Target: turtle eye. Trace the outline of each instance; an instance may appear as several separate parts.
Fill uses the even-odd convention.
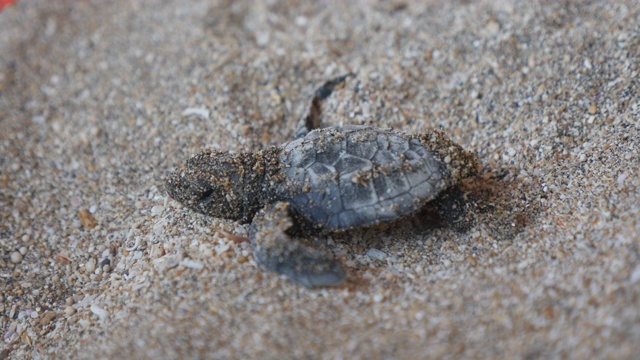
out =
[[[191,188],[191,192],[194,200],[199,203],[207,203],[214,199],[218,196],[216,191],[217,187],[213,184],[207,181],[200,179],[196,179],[196,181],[192,183]]]
[[[212,196],[214,192],[213,188],[208,188],[199,194],[198,199],[199,202],[206,202],[211,199]]]

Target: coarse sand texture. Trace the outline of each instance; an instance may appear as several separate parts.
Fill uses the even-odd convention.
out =
[[[0,10],[0,359],[57,358],[228,359],[309,358],[313,359],[574,358],[637,359],[640,349],[640,1],[377,1],[85,0],[21,0]],[[478,160],[477,174],[455,180],[459,191],[440,195],[445,212],[458,215],[455,221],[441,221],[439,211],[428,211],[389,226],[304,236],[342,265],[347,276],[340,286],[306,288],[262,268],[249,243],[250,224],[195,212],[169,196],[166,179],[188,159],[202,152],[239,154],[277,147],[293,139],[319,85],[347,73],[353,76],[324,100],[317,120],[327,127],[362,125],[410,134],[441,133]]]

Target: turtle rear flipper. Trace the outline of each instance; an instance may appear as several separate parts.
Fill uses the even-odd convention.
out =
[[[249,234],[255,261],[267,270],[276,272],[285,276],[291,280],[306,287],[329,286],[341,285],[345,281],[346,274],[342,264],[329,254],[323,251],[313,248],[291,238],[285,231],[294,224],[288,212],[288,202],[278,202],[260,211],[255,217],[250,227]]]
[[[333,79],[326,82],[315,91],[309,108],[304,116],[298,122],[294,138],[297,139],[303,137],[308,133],[313,130],[321,127],[322,119],[321,120],[323,102],[332,94],[334,90],[342,86],[349,77],[355,77],[355,73],[349,73]]]

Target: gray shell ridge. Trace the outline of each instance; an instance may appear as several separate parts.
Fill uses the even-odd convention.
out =
[[[430,151],[416,138],[402,132],[365,126],[350,126],[342,128],[336,127],[313,130],[303,137],[284,144],[280,159],[285,182],[280,187],[280,198],[289,201],[291,212],[298,217],[302,217],[316,227],[328,230],[343,230],[391,221],[420,209],[427,202],[436,197],[438,193],[451,185],[450,174],[437,153]]]

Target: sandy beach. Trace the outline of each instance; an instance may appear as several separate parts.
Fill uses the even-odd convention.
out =
[[[0,359],[49,358],[203,358],[226,359],[263,358],[356,359],[488,358],[503,359],[572,358],[634,359],[640,350],[640,1],[361,1],[350,3],[323,1],[71,1],[21,0],[0,13]],[[260,149],[290,141],[315,89],[329,79],[351,72],[356,75],[325,102],[323,125],[363,124],[415,133],[438,128],[479,158],[480,174],[463,182],[467,213],[459,224],[434,224],[424,219],[410,219],[389,229],[355,231],[318,240],[345,264],[349,277],[343,286],[314,289],[303,288],[257,266],[247,241],[248,225],[195,213],[168,197],[163,182],[184,160],[206,148],[235,152]]]

